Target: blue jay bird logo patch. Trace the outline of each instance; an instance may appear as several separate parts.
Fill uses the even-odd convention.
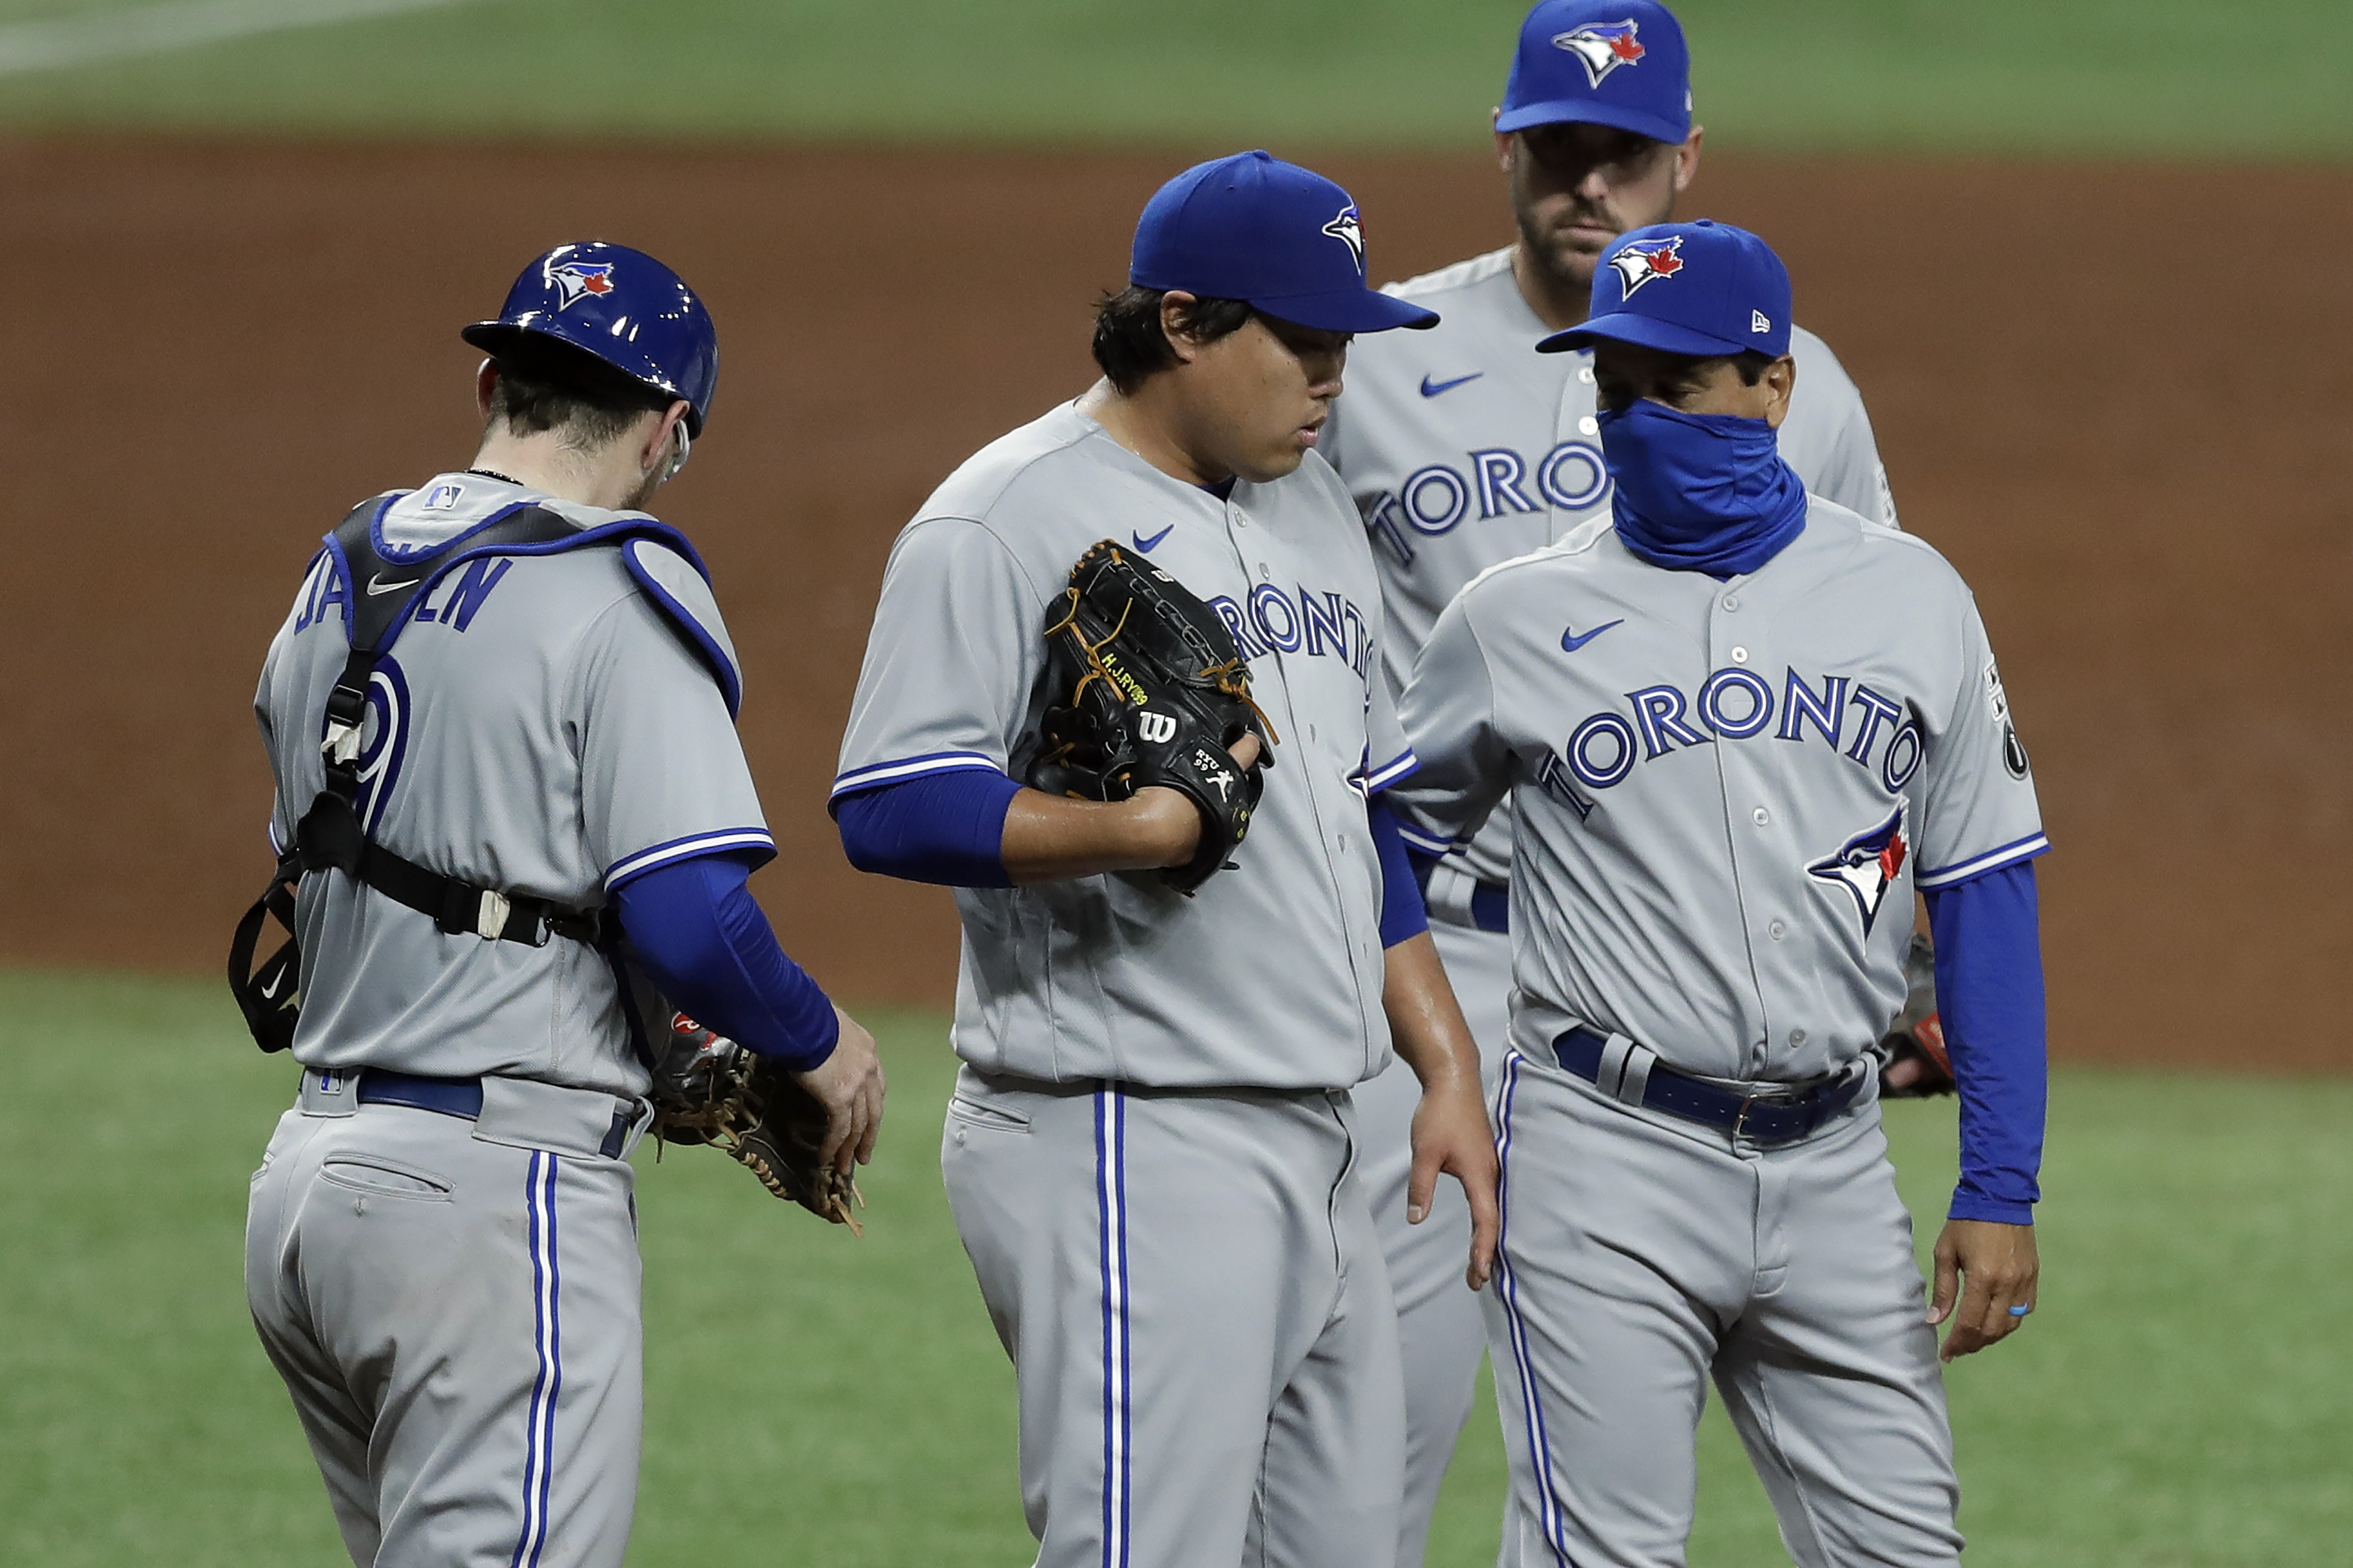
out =
[[[1639,24],[1630,18],[1611,24],[1593,24],[1555,36],[1551,40],[1553,46],[1577,57],[1584,66],[1593,87],[1599,88],[1604,79],[1621,67],[1637,65],[1648,51],[1638,40]]]
[[[545,271],[547,281],[558,289],[562,295],[557,308],[560,312],[586,297],[609,294],[615,286],[612,280],[613,264],[565,262],[549,267]]]
[[[1361,274],[1364,269],[1364,247],[1358,210],[1352,203],[1320,229],[1322,233],[1342,240],[1349,248],[1356,265]]]
[[[1897,880],[1911,850],[1904,827],[1906,808],[1902,804],[1881,824],[1851,838],[1834,853],[1806,867],[1810,876],[1844,887],[1856,901],[1865,935],[1871,931],[1889,889]]]
[[[1622,298],[1628,298],[1651,281],[1672,278],[1683,270],[1684,265],[1678,255],[1683,239],[1679,236],[1659,241],[1641,242],[1624,247],[1610,258],[1609,266],[1621,278]]]

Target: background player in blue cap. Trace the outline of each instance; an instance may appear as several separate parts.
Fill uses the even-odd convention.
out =
[[[1388,795],[1425,842],[1464,844],[1503,799],[1516,808],[1509,898],[1514,990],[1496,1103],[1503,1226],[1496,1289],[1484,1299],[1513,1478],[1504,1563],[1661,1568],[1682,1563],[1694,1500],[1694,1433],[1712,1376],[1771,1497],[1790,1556],[1808,1567],[1957,1563],[1957,1488],[1933,1323],[1950,1319],[1947,1361],[2011,1333],[2032,1308],[2039,1277],[2032,1224],[2044,1106],[2043,1003],[2032,859],[2047,848],[2028,762],[1972,595],[1934,548],[1807,490],[1776,447],[1794,389],[1788,274],[1761,239],[1734,227],[1696,222],[1636,229],[1602,252],[1588,320],[1542,346],[1593,354],[1614,504],[1551,546],[1485,572],[1448,606],[1418,658],[1401,708],[1423,769]],[[1929,1312],[1880,1125],[1874,1047],[1903,1002],[1914,890],[1926,894],[1961,1107],[1961,1179],[1938,1242]]]
[[[266,964],[246,1001],[266,1048],[290,1047],[303,1069],[297,1105],[281,1118],[251,1189],[246,1282],[258,1332],[294,1401],[354,1563],[610,1567],[623,1562],[635,1503],[642,1405],[638,1258],[629,1151],[649,1121],[643,1022],[629,1006],[638,981],[799,1076],[830,1114],[826,1155],[843,1170],[871,1153],[884,1089],[872,1042],[780,950],[744,879],[776,853],[733,724],[741,679],[712,590],[688,542],[639,510],[681,467],[708,413],[717,376],[717,337],[700,300],[661,262],[623,246],[562,246],[524,269],[500,316],[464,332],[488,356],[477,376],[483,438],[470,466],[363,502],[314,556],[267,658],[255,703],[278,786],[271,829],[301,943],[299,973]]]
[[[1652,0],[1546,0],[1526,14],[1493,128],[1517,233],[1513,244],[1389,289],[1443,316],[1435,330],[1368,342],[1358,350],[1321,449],[1343,476],[1372,533],[1385,598],[1384,679],[1398,688],[1446,603],[1486,567],[1552,542],[1609,507],[1611,489],[1599,442],[1591,359],[1582,353],[1546,360],[1531,352],[1541,337],[1583,319],[1600,252],[1624,230],[1668,219],[1698,170],[1703,132],[1693,121],[1685,40],[1673,15]],[[1393,1073],[1361,1090],[1372,1183],[1400,1309],[1409,1406],[1408,1491],[1398,1562],[1419,1564],[1432,1506],[1472,1403],[1483,1338],[1478,1313],[1430,1230],[1397,1224],[1414,1085]],[[1511,826],[1507,805],[1466,854],[1439,863],[1426,889],[1432,933],[1492,1075],[1500,1061],[1511,960],[1505,920]],[[1788,338],[1799,382],[1779,444],[1808,488],[1880,522],[1895,519],[1862,398],[1827,346],[1800,329]]]
[[[958,1228],[1018,1381],[1024,1504],[1044,1568],[1236,1568],[1244,1562],[1354,1568],[1388,1562],[1394,1544],[1403,1441],[1395,1312],[1357,1166],[1350,1089],[1399,1054],[1420,1082],[1409,1199],[1419,1218],[1442,1167],[1466,1189],[1469,1215],[1443,1243],[1476,1283],[1490,1267],[1493,1156],[1472,1046],[1432,949],[1392,819],[1368,795],[1414,766],[1372,662],[1381,631],[1379,585],[1354,508],[1315,448],[1352,335],[1429,324],[1430,312],[1368,289],[1356,206],[1337,184],[1252,152],[1197,166],[1160,189],[1138,223],[1128,287],[1103,303],[1093,340],[1101,383],[968,459],[928,500],[892,550],[843,749],[834,802],[847,852],[861,868],[955,886],[965,934],[953,1043],[965,1062],[946,1121],[942,1163]],[[1234,760],[1262,767],[1263,794],[1234,863],[1187,898],[1152,872],[1191,861],[1204,820],[1185,795],[1155,787],[1110,805],[1027,788],[1050,689],[1044,637],[1076,559],[1107,535],[1210,604],[1234,635],[1280,748],[1271,766],[1245,736]]]

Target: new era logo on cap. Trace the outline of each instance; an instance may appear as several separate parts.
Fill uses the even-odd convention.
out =
[[[1760,311],[1752,310],[1750,329],[1753,333],[1768,333],[1771,330],[1771,321]]]
[[[1620,67],[1637,65],[1648,51],[1638,40],[1639,24],[1630,17],[1614,23],[1593,24],[1554,36],[1552,45],[1577,57],[1584,66],[1592,86],[1599,88],[1603,80]]]
[[[1630,298],[1649,282],[1673,277],[1682,271],[1684,265],[1680,256],[1683,239],[1678,237],[1658,241],[1628,245],[1609,261],[1622,280],[1624,297]]]

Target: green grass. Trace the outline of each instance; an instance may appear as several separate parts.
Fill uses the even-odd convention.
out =
[[[1475,146],[1500,90],[1522,5],[1512,0],[902,0],[889,5],[808,0],[482,0],[451,8],[220,42],[164,55],[0,78],[0,123],[471,136],[486,133],[1060,141],[1278,146]],[[1700,115],[1724,147],[2342,159],[2353,149],[2353,6],[2337,0],[1684,0]],[[0,24],[131,10],[155,0],[0,0]]]
[[[1959,1365],[1949,1379],[1978,1568],[2269,1568],[2340,1561],[2352,1529],[2353,1364],[2337,1308],[2353,1258],[2344,1195],[2353,1189],[2353,1083],[2069,1072],[2056,1084],[2041,1312],[2012,1344]],[[240,1293],[243,1181],[290,1088],[286,1064],[254,1053],[214,984],[0,973],[0,1562],[77,1568],[169,1562],[176,1568],[269,1568],[342,1560],[321,1489],[282,1391],[254,1342]],[[1014,1478],[1011,1377],[982,1311],[940,1192],[934,1151],[950,1066],[938,1017],[900,1014],[880,1019],[895,1090],[864,1243],[780,1210],[727,1162],[691,1150],[644,1168],[640,1196],[647,1267],[649,1432],[633,1565],[765,1562],[949,1567],[1027,1561]],[[1734,1568],[1780,1561],[1762,1498],[1720,1415],[1706,1424],[1694,1568]],[[1482,1568],[1493,1560],[1501,1446],[1483,1406],[1448,1486],[1430,1561],[1434,1568]],[[1925,1241],[1950,1176],[1950,1103],[1893,1107],[1891,1131]]]

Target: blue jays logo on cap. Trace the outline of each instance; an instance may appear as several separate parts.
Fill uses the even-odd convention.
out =
[[[1554,36],[1552,45],[1577,57],[1583,64],[1592,85],[1598,89],[1605,79],[1620,67],[1637,65],[1648,51],[1638,40],[1639,23],[1630,18],[1614,23],[1594,24]]]
[[[1364,271],[1364,244],[1359,216],[1356,207],[1352,203],[1321,228],[1322,233],[1340,239],[1347,245],[1360,274]]]
[[[1651,281],[1675,277],[1685,268],[1680,253],[1683,241],[1679,235],[1663,240],[1626,245],[1609,258],[1609,266],[1621,278],[1623,297],[1630,297]]]
[[[585,297],[602,296],[612,292],[615,286],[612,280],[613,263],[566,262],[549,265],[544,271],[548,282],[562,291],[558,310],[569,308]]]
[[[1891,816],[1876,826],[1849,839],[1838,851],[1808,866],[1807,869],[1812,877],[1844,887],[1856,901],[1866,936],[1871,931],[1889,889],[1896,882],[1911,850],[1904,831],[1905,807],[1900,804]]]

